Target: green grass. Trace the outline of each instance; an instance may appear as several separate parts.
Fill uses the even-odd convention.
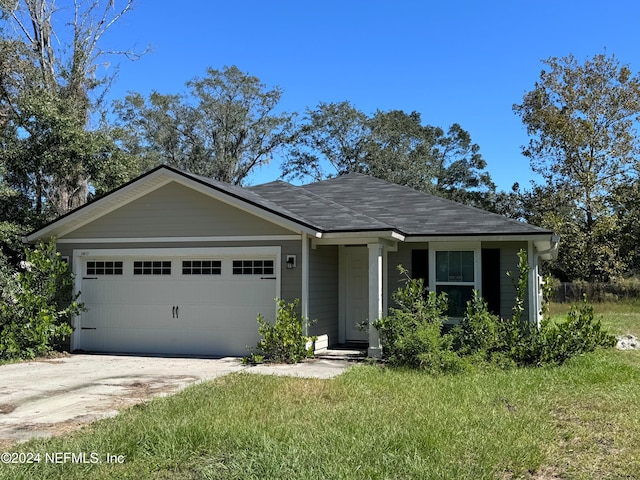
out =
[[[181,393],[127,409],[115,418],[99,421],[71,435],[47,440],[35,440],[11,449],[17,452],[77,452],[125,455],[124,465],[44,464],[17,466],[0,465],[0,478],[121,479],[404,479],[599,479],[640,478],[640,353],[609,350],[581,356],[562,366],[504,371],[488,370],[452,376],[433,377],[416,372],[391,370],[374,365],[361,365],[330,381],[235,374],[189,388]]]

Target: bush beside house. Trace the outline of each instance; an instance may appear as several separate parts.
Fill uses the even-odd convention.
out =
[[[281,363],[296,363],[313,356],[314,351],[313,343],[317,338],[305,336],[303,332],[303,320],[297,313],[299,299],[287,304],[283,299],[276,299],[277,307],[276,322],[272,324],[259,314],[257,320],[261,339],[257,344],[257,351],[244,359],[244,363],[262,363],[266,361]]]
[[[425,291],[422,279],[411,279],[403,268],[399,267],[406,277],[404,284],[392,295],[397,307],[390,309],[390,314],[374,323],[381,335],[384,357],[391,365],[424,369],[435,374],[460,370],[475,364],[492,364],[504,367],[515,366],[536,366],[546,364],[559,364],[576,355],[594,350],[599,347],[613,347],[617,339],[602,328],[599,321],[594,318],[593,309],[586,299],[580,304],[573,307],[565,319],[554,323],[547,316],[539,326],[522,319],[524,296],[526,291],[527,265],[526,253],[522,250],[519,254],[519,276],[513,279],[516,290],[516,296],[511,318],[502,318],[490,313],[487,304],[478,292],[474,291],[461,323],[446,334],[441,327],[446,319],[446,295]]]
[[[73,276],[67,264],[56,250],[55,241],[51,240],[47,245],[43,243],[34,249],[25,249],[25,261],[21,262],[19,272],[12,269],[3,257],[0,272],[1,279],[0,296],[0,359],[27,359],[51,353],[58,344],[66,339],[72,332],[71,319],[84,309],[73,294]]]

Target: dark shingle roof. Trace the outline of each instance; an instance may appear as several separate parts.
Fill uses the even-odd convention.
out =
[[[201,182],[265,209],[322,232],[346,232],[384,230],[394,230],[409,236],[515,235],[553,234],[553,232],[477,208],[468,206],[366,175],[353,173],[301,186],[295,186],[285,182],[279,181],[243,188],[185,172],[180,172]]]
[[[331,179],[306,185],[302,188],[392,226],[406,235],[493,235],[542,234],[553,233],[548,230],[507,218],[503,216],[420,192],[413,189],[361,174],[353,173]]]
[[[249,187],[249,190],[262,196],[292,212],[303,217],[323,231],[347,231],[370,230],[392,230],[394,226],[355,210],[303,188],[280,181],[270,183]]]

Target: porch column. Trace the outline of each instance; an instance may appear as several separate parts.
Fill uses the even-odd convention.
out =
[[[382,349],[378,332],[373,326],[372,323],[381,317],[383,312],[383,246],[378,243],[368,244],[368,320],[369,326],[368,330],[369,340],[368,356],[379,358],[382,356]]]
[[[537,326],[540,324],[540,313],[541,305],[538,292],[539,292],[538,265],[538,255],[533,242],[529,240],[528,245],[527,259],[529,268],[530,268],[528,276],[528,311],[529,321]]]
[[[309,333],[309,255],[309,242],[308,235],[303,232],[301,236],[302,245],[301,246],[301,274],[302,278],[301,293],[301,316],[303,320],[303,334],[308,337]]]

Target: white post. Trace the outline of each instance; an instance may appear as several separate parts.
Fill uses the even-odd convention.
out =
[[[371,324],[382,316],[383,308],[383,246],[378,243],[368,244],[368,301],[369,305],[368,312],[368,329],[369,341],[368,356],[379,358],[383,355],[378,331]]]
[[[528,246],[527,259],[530,270],[528,276],[528,317],[530,322],[537,325],[538,323],[538,313],[540,306],[538,303],[538,299],[537,258],[535,247],[532,241],[528,241]]]
[[[303,329],[303,334],[308,337],[309,334],[309,318],[308,320],[309,313],[308,309],[309,305],[309,244],[308,235],[303,232],[302,235],[301,264],[302,287],[301,296],[301,316],[304,320]]]

